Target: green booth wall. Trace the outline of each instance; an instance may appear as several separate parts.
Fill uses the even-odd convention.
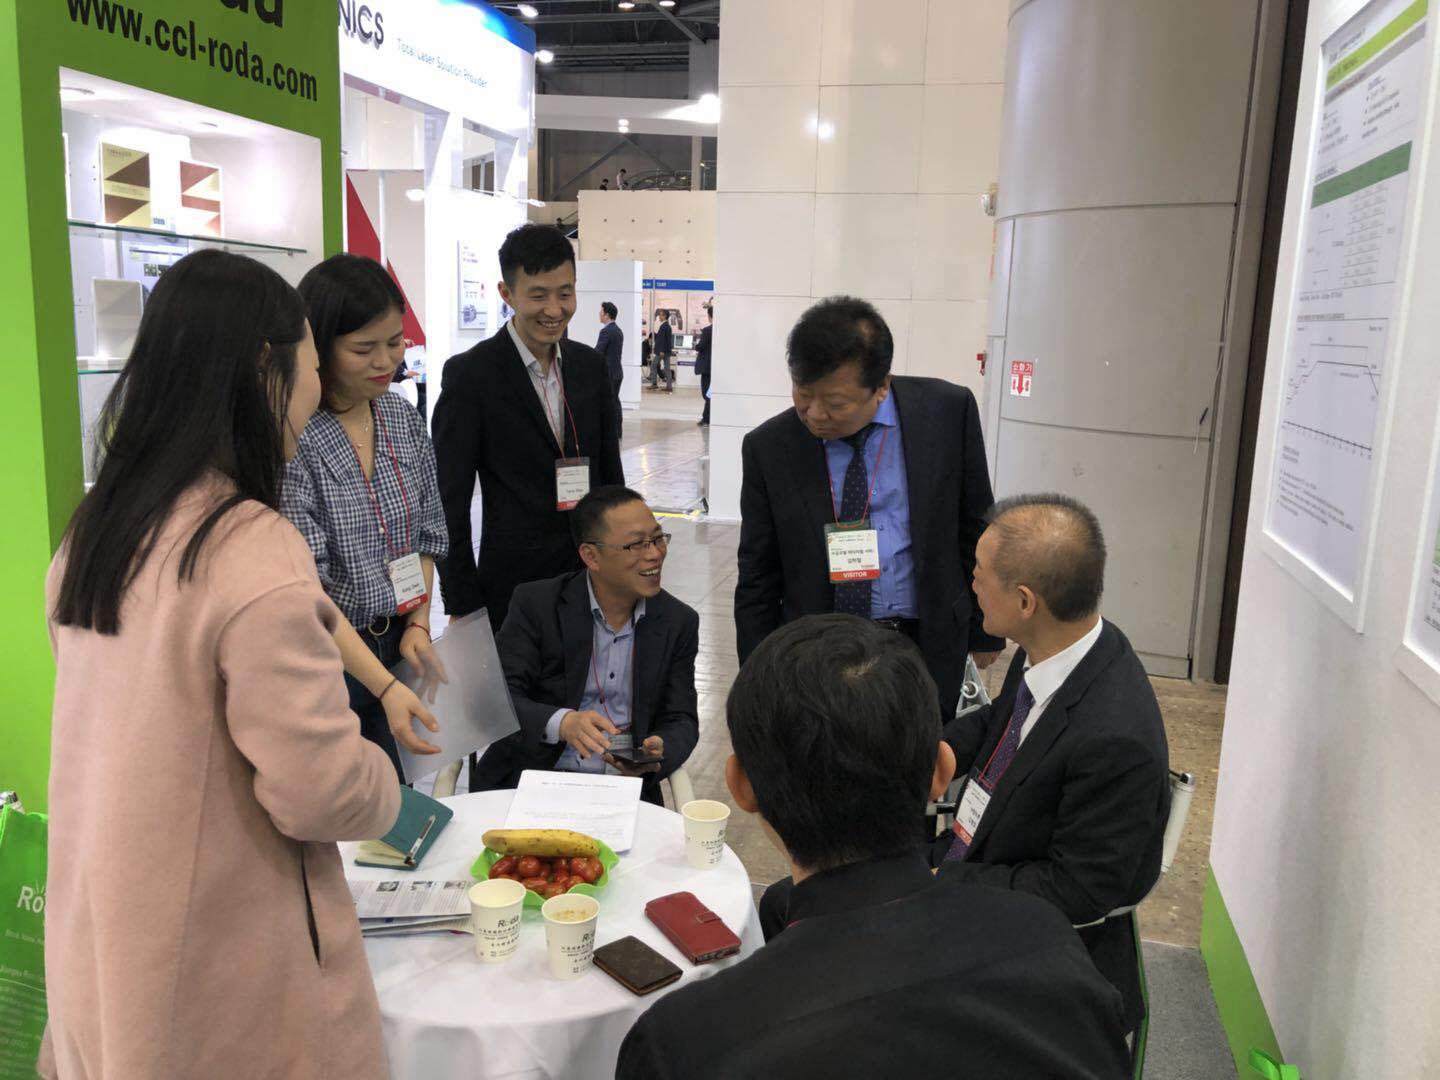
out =
[[[44,610],[44,576],[70,515],[83,493],[80,418],[59,90],[61,68],[77,70],[313,136],[322,147],[324,255],[341,249],[340,81],[336,8],[318,0],[141,0],[125,4],[101,0],[0,0],[0,234],[11,246],[0,262],[0,291],[6,312],[5,393],[0,399],[0,586],[10,609],[0,633],[5,670],[0,679],[0,789],[17,789],[29,810],[46,810],[54,672]]]

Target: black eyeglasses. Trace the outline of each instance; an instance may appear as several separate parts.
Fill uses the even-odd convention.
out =
[[[588,540],[584,542],[600,548],[613,548],[633,555],[640,554],[652,546],[659,551],[664,551],[673,537],[673,533],[663,533],[657,536],[643,539],[621,545],[610,544],[593,540]]]

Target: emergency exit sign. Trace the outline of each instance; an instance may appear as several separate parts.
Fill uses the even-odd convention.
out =
[[[1034,360],[1016,360],[1011,362],[1010,390],[1011,396],[1030,397],[1034,370]]]

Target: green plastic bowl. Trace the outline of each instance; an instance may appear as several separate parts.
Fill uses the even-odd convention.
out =
[[[599,899],[600,894],[608,884],[611,870],[618,864],[619,858],[605,843],[597,841],[599,848],[598,856],[604,869],[601,875],[594,884],[581,883],[573,886],[566,892],[588,895]],[[488,879],[490,869],[503,855],[486,847],[473,864],[470,871],[473,877],[480,880]],[[526,889],[523,905],[527,908],[539,909],[545,901],[536,891]]]

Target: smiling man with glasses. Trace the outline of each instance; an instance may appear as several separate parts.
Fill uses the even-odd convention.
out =
[[[662,589],[661,576],[670,541],[639,493],[620,486],[594,488],[570,513],[571,529],[584,569],[517,587],[496,643],[522,730],[489,748],[478,765],[476,790],[513,787],[525,768],[642,776],[642,798],[660,804],[659,781],[685,762],[699,740],[694,674],[699,622],[697,612]]]

